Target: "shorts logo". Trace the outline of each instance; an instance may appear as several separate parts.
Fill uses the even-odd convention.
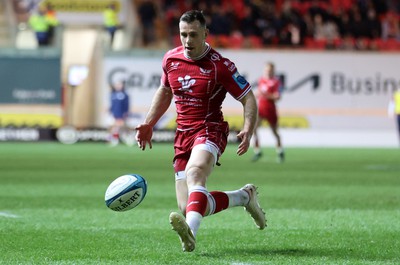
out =
[[[179,90],[188,92],[192,92],[193,91],[189,88],[196,83],[196,80],[191,78],[189,75],[186,75],[184,78],[180,77],[178,77],[178,81],[180,82],[182,86]]]
[[[238,71],[236,71],[232,76],[235,81],[242,90],[248,83],[247,81],[244,77],[240,75]]]

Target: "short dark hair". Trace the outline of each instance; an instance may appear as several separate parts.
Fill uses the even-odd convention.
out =
[[[195,10],[191,10],[186,12],[180,17],[180,21],[191,23],[197,20],[198,21],[200,22],[201,26],[206,27],[206,21],[203,11]]]

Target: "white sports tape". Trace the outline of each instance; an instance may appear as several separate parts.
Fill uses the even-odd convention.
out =
[[[197,149],[200,150],[204,150],[210,152],[214,157],[214,166],[217,163],[218,159],[218,149],[214,146],[210,144],[204,143],[206,144],[199,144],[195,146],[194,147],[192,151]]]
[[[199,144],[195,146],[194,147],[192,151],[195,150],[204,150],[209,152],[213,155],[214,159],[214,165],[217,163],[218,159],[218,149],[214,146],[210,144],[204,143],[206,144]],[[186,179],[186,176],[185,171],[180,171],[175,173],[175,180],[181,180]]]
[[[186,179],[186,176],[185,171],[178,171],[180,172],[176,172],[175,174],[175,178],[176,182],[178,180],[182,180]]]

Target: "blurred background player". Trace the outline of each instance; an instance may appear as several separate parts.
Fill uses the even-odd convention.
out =
[[[273,134],[276,139],[276,151],[278,158],[278,162],[284,162],[284,151],[282,147],[281,138],[278,132],[278,114],[275,102],[281,98],[281,83],[278,77],[275,76],[275,65],[269,61],[265,66],[263,76],[259,79],[256,94],[258,101],[258,115],[257,128],[260,126],[262,121],[265,120],[268,122]],[[251,161],[258,161],[262,156],[262,152],[261,150],[259,137],[256,129],[254,133],[254,155]]]
[[[205,41],[208,34],[205,17],[201,11],[194,10],[184,13],[181,17],[179,23],[180,39],[182,45],[167,52],[163,58],[161,83],[153,98],[149,111],[144,122],[136,127],[137,132],[136,139],[140,149],[145,150],[147,144],[152,147],[151,141],[154,127],[158,121],[168,109],[173,99],[175,103],[177,115],[177,127],[174,145],[175,152],[173,162],[175,177],[176,195],[179,208],[182,214],[173,211],[169,218],[171,226],[177,233],[182,244],[182,250],[190,252],[195,249],[196,241],[196,235],[203,217],[218,213],[228,208],[236,206],[243,206],[252,217],[259,229],[264,229],[266,225],[265,214],[259,205],[257,197],[257,188],[252,184],[248,184],[237,190],[227,192],[219,191],[207,191],[206,182],[226,147],[229,129],[229,125],[224,119],[221,107],[227,93],[241,103],[243,107],[244,121],[243,127],[237,136],[241,140],[236,153],[241,156],[248,151],[257,120],[257,104],[249,83],[239,73],[234,63],[217,52]]]
[[[119,82],[112,85],[110,108],[109,110],[113,117],[113,124],[110,129],[109,143],[112,147],[118,145],[122,129],[126,126],[126,119],[128,118],[130,107],[130,100],[128,95],[125,90],[125,82]]]

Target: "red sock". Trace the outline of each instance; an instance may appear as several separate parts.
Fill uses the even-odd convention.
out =
[[[192,191],[194,192],[190,192],[186,209],[186,213],[191,212],[189,211],[194,211],[199,213],[203,216],[204,216],[207,206],[208,201],[207,200],[207,195],[204,193],[200,191]]]
[[[210,192],[210,193],[213,198],[214,198],[215,203],[215,207],[214,211],[209,215],[217,213],[228,208],[229,204],[229,198],[227,194],[223,192],[217,191],[214,191]]]

